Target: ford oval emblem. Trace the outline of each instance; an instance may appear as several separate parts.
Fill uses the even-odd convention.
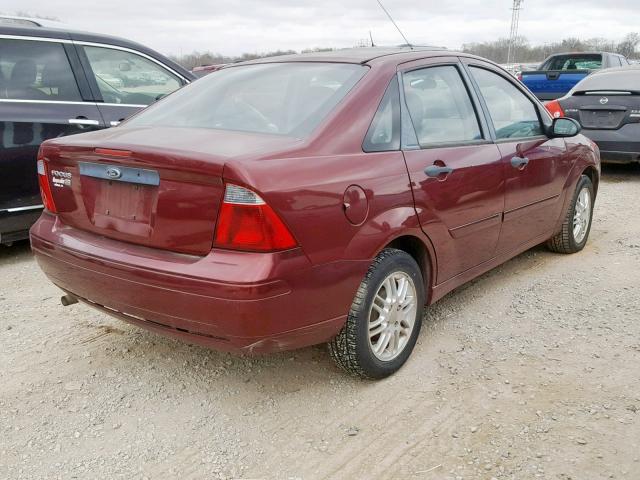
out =
[[[122,175],[122,174],[121,170],[115,167],[108,167],[106,170],[106,175],[111,179],[119,179]]]
[[[600,102],[603,105],[607,104],[609,100],[607,97],[601,97]]]

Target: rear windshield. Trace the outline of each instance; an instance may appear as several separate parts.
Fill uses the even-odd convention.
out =
[[[598,69],[602,68],[602,55],[598,54],[575,54],[571,55],[560,55],[552,57],[542,66],[541,70],[585,70]]]
[[[615,92],[636,94],[640,94],[640,68],[634,67],[627,67],[620,69],[609,69],[590,75],[577,84],[571,93],[576,94],[592,93],[597,94],[604,92]]]
[[[302,138],[309,135],[362,77],[368,68],[361,65],[330,63],[269,63],[226,68],[205,77],[174,93],[164,100],[150,107],[127,122],[125,126],[162,126],[204,128],[284,135]]]

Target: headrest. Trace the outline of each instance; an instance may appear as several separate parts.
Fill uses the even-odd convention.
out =
[[[11,84],[15,87],[24,87],[29,86],[35,83],[37,75],[37,67],[35,61],[28,59],[24,59],[17,62],[12,68],[10,80]]]

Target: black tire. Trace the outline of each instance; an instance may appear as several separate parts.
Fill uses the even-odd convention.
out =
[[[406,361],[414,348],[421,326],[425,300],[424,283],[421,269],[413,258],[402,250],[387,248],[382,251],[374,260],[358,289],[353,302],[345,325],[341,331],[329,344],[329,350],[336,363],[347,372],[358,377],[372,379],[378,379],[386,377],[396,372]],[[369,340],[369,314],[374,298],[385,279],[394,272],[402,272],[408,275],[413,281],[416,293],[416,316],[413,329],[401,352],[394,358],[388,361],[381,360],[374,355]]]
[[[583,174],[578,182],[570,205],[562,225],[561,231],[553,237],[547,241],[547,246],[551,251],[568,254],[577,252],[583,249],[587,242],[589,236],[592,220],[594,200],[594,187],[589,177]],[[578,197],[581,191],[586,188],[589,192],[591,201],[587,228],[585,237],[579,242],[574,238],[574,218]]]

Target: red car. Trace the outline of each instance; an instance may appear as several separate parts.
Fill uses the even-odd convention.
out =
[[[153,331],[223,350],[249,353],[285,350],[326,342],[337,363],[349,372],[368,378],[381,378],[394,372],[407,360],[419,334],[424,308],[455,288],[543,241],[556,252],[570,253],[582,250],[587,240],[600,171],[597,146],[579,134],[580,125],[568,118],[553,119],[539,101],[501,67],[480,58],[439,49],[360,49],[265,59],[227,67],[170,95],[115,128],[44,142],[39,155],[39,177],[46,210],[31,231],[31,241],[37,260],[48,277],[66,293],[63,304],[81,300],[116,317]]]

